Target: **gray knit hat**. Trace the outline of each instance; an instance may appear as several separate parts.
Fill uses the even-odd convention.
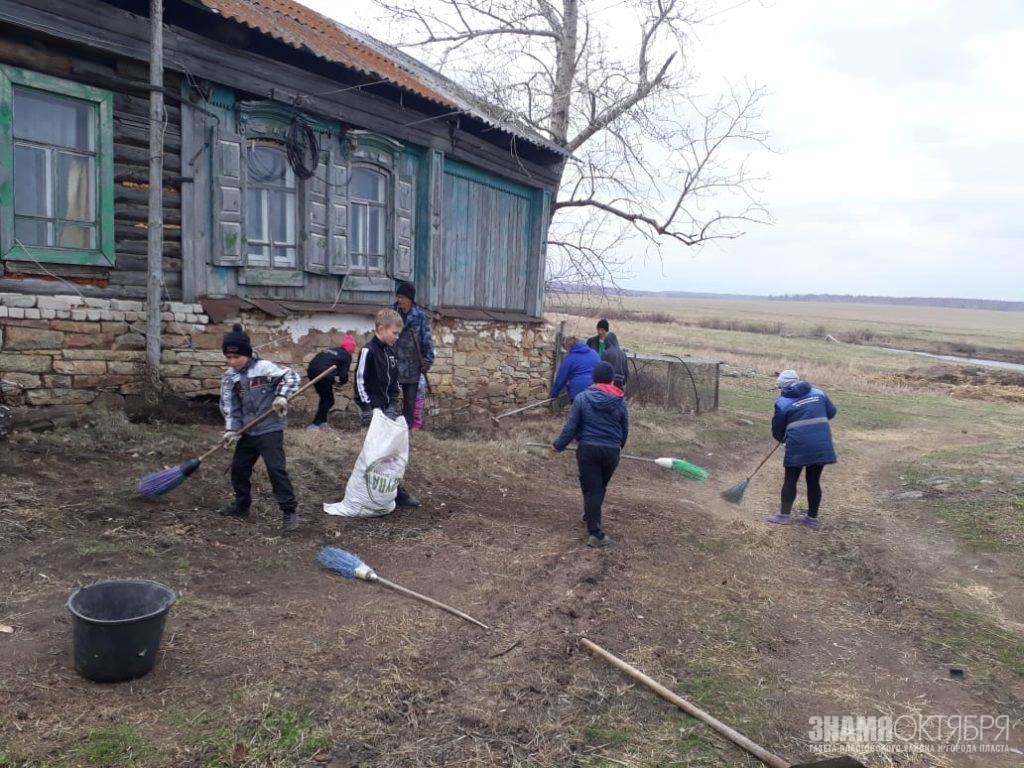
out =
[[[799,376],[794,370],[784,370],[778,376],[777,381],[777,385],[781,390],[801,380]]]

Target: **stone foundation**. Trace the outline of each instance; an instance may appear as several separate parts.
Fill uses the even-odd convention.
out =
[[[0,293],[0,377],[8,400],[17,406],[89,405],[106,392],[105,402],[141,392],[141,366],[145,358],[145,308],[141,302],[64,296],[36,296]],[[552,329],[541,324],[467,320],[439,317],[432,322],[436,358],[430,377],[434,392],[429,418],[442,423],[456,422],[507,409],[546,397],[552,369]],[[218,396],[224,362],[219,343],[232,322],[212,323],[200,305],[171,302],[162,305],[162,377],[168,390],[187,397]],[[305,378],[305,365],[319,350],[336,345],[343,334],[352,332],[360,346],[373,336],[372,316],[352,314],[312,314],[275,318],[254,311],[240,318],[259,353],[269,360],[293,366]],[[340,397],[336,408],[346,409],[348,402]]]

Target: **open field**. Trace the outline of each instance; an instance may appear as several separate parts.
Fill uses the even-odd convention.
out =
[[[1024,362],[1024,313],[981,310],[862,304],[673,298],[650,296],[627,296],[620,300],[572,296],[556,302],[586,316],[619,316],[619,322],[633,318],[652,325],[668,323],[697,328],[745,331],[753,333],[822,339],[828,334],[845,341],[921,351]],[[590,336],[592,326],[585,329]]]
[[[0,622],[15,630],[0,637],[0,766],[232,767],[319,765],[339,767],[495,766],[668,768],[674,766],[749,768],[757,762],[579,648],[578,637],[587,635],[786,759],[812,758],[808,718],[823,715],[1006,715],[1013,726],[1003,747],[1024,750],[1024,406],[988,386],[963,398],[958,368],[848,345],[672,323],[612,320],[624,346],[725,359],[720,412],[695,416],[634,407],[629,449],[640,455],[678,455],[709,468],[710,482],[695,484],[646,465],[622,462],[604,510],[611,549],[584,548],[573,458],[529,449],[525,442],[551,439],[561,422],[545,413],[461,431],[416,434],[408,483],[425,505],[380,519],[347,521],[323,515],[318,504],[340,498],[360,440],[349,416],[337,413],[335,434],[288,430],[288,451],[305,525],[284,538],[260,468],[254,522],[229,521],[213,514],[229,487],[218,456],[178,490],[155,502],[130,496],[137,477],[188,456],[220,434],[213,426],[134,424],[115,414],[83,429],[14,436],[0,465]],[[158,579],[179,590],[156,671],[133,683],[102,687],[78,678],[71,667],[67,596],[78,583],[128,576]],[[754,479],[740,507],[722,502],[717,491],[745,477],[768,448],[773,373],[792,366],[829,390],[840,411],[833,425],[841,462],[825,471],[822,530],[768,526],[762,519],[777,503],[780,468],[774,460]],[[320,570],[314,558],[325,543],[356,551],[383,575],[464,609],[494,627],[489,634],[369,584],[343,581]],[[931,751],[893,755],[876,750],[861,758],[870,768],[1021,765],[1022,752],[952,754],[931,737]],[[569,317],[569,325],[588,333],[595,318]]]

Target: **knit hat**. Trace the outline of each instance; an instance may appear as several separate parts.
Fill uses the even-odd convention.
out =
[[[240,323],[235,323],[231,331],[225,334],[222,341],[222,351],[225,355],[230,354],[235,354],[247,357],[252,357],[252,349],[250,337],[245,334]]]
[[[339,347],[343,349],[351,354],[355,351],[356,345],[355,339],[350,334],[346,334],[340,341]]]
[[[778,376],[777,381],[777,385],[781,390],[801,380],[799,376],[794,370],[784,370]]]
[[[612,383],[614,379],[614,370],[611,364],[605,361],[599,361],[594,367],[592,374],[594,383]]]
[[[396,296],[405,296],[411,301],[415,301],[416,291],[415,286],[408,282],[403,282],[396,290]]]
[[[597,322],[596,327],[598,329],[609,330],[609,324],[607,319],[601,319]]]

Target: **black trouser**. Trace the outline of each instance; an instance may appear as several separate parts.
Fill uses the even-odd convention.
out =
[[[296,512],[296,502],[290,479],[286,469],[283,439],[285,434],[281,430],[259,435],[244,434],[237,443],[231,465],[231,479],[236,501],[240,509],[247,511],[251,504],[251,473],[258,459],[262,456],[272,485],[273,494],[283,514],[287,514]]]
[[[789,514],[797,495],[797,483],[802,470],[806,469],[806,477],[808,508],[808,517],[817,518],[822,496],[820,481],[821,475],[824,468],[824,464],[814,464],[804,467],[785,467],[785,476],[781,494],[781,514]]]
[[[334,376],[329,376],[314,383],[314,388],[319,397],[318,407],[312,423],[315,425],[325,424],[328,420],[328,416],[329,412],[335,403],[334,388]]]
[[[402,406],[402,415],[405,419],[408,427],[412,427],[415,402],[417,397],[419,384],[417,383],[401,383],[401,388],[403,401]]]
[[[577,459],[580,483],[584,504],[584,519],[589,534],[603,539],[601,524],[602,508],[607,486],[619,463],[620,451],[617,447],[586,444],[579,444],[577,451]]]

